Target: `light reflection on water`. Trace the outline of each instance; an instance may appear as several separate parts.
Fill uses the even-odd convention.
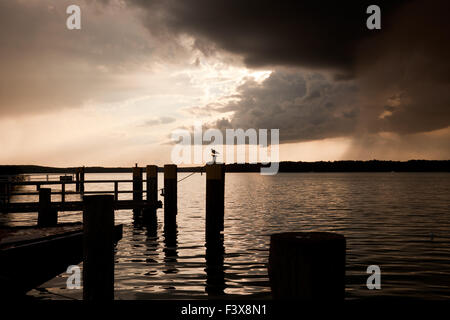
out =
[[[386,296],[443,299],[450,297],[450,173],[281,173],[275,176],[262,176],[256,173],[227,173],[226,178],[226,200],[225,229],[223,245],[224,256],[209,256],[206,265],[204,229],[205,177],[197,174],[179,183],[177,227],[176,233],[164,233],[162,209],[158,211],[158,227],[153,230],[133,223],[131,211],[117,211],[116,223],[124,223],[124,236],[117,246],[115,272],[116,299],[181,298],[200,298],[245,295],[261,298],[271,298],[267,274],[267,263],[270,234],[287,231],[331,231],[343,233],[347,239],[347,298]],[[45,291],[79,299],[81,290],[65,290],[66,275],[64,274],[43,285],[40,290],[33,290],[29,294],[37,297],[55,299],[62,298]],[[366,268],[372,264],[380,265],[382,275],[382,290],[368,290],[365,285],[367,277]],[[6,218],[9,225],[36,224],[36,214],[11,214]],[[87,174],[85,179],[130,179],[130,174]],[[59,222],[81,221],[81,213],[61,213]],[[113,186],[86,184],[86,190],[113,190]],[[33,201],[32,197],[17,197],[16,201]],[[122,184],[121,189],[131,189],[131,184]],[[121,199],[131,198],[130,194],[120,194]],[[66,196],[66,202],[79,196]],[[160,173],[159,182],[162,188],[163,177]],[[179,173],[179,179],[188,174]]]

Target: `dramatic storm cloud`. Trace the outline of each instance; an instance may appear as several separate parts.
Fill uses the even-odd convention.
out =
[[[450,24],[447,17],[450,7],[446,1],[379,1],[382,14],[382,29],[373,31],[366,28],[366,8],[372,2],[358,1],[287,1],[275,4],[270,1],[142,1],[134,0],[135,4],[148,9],[146,24],[150,32],[171,35],[188,34],[194,37],[197,48],[209,55],[222,50],[241,57],[248,67],[271,67],[288,66],[304,69],[294,73],[276,72],[261,85],[249,81],[238,88],[238,101],[212,111],[234,111],[234,117],[216,122],[219,127],[233,127],[280,128],[283,141],[317,139],[347,135],[375,134],[381,132],[408,134],[438,130],[450,125],[450,52],[449,48]],[[333,76],[318,76],[321,80],[310,80],[311,69]],[[190,110],[200,113],[202,107],[196,106]],[[205,112],[211,112],[211,104],[203,108]]]
[[[148,9],[147,25],[152,33],[188,33],[196,38],[198,47],[206,53],[219,49],[223,49],[243,57],[246,64],[252,67],[279,65],[305,65],[317,67],[330,67],[347,69],[353,67],[357,47],[361,40],[371,36],[365,26],[367,5],[373,4],[369,1],[281,1],[255,0],[247,1],[233,0],[163,1],[129,0],[132,2]],[[387,15],[391,14],[403,1],[377,1]]]
[[[318,73],[302,73],[283,70],[274,72],[260,84],[253,80],[249,80],[237,88],[236,100],[219,107],[214,108],[214,112],[234,112],[230,120],[224,118],[211,125],[220,129],[233,128],[282,128],[280,135],[281,142],[314,140],[332,137],[346,136],[354,132],[357,118],[359,113],[355,99],[357,89],[352,81],[345,81],[335,82]],[[211,110],[208,105],[207,110]]]

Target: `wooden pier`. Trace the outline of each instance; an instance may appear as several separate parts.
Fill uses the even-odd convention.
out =
[[[0,287],[0,296],[7,298],[9,293],[20,295],[63,272],[68,265],[77,264],[83,259],[83,299],[88,300],[110,300],[114,298],[114,243],[121,238],[122,226],[114,226],[114,210],[132,210],[134,222],[143,222],[156,230],[157,221],[156,212],[163,204],[158,200],[158,166],[145,167],[146,179],[142,179],[144,170],[136,165],[132,170],[132,180],[85,180],[83,167],[75,171],[75,179],[61,178],[57,181],[9,181],[3,184],[7,197],[0,205],[0,213],[38,212],[38,226],[6,230],[0,228]],[[291,233],[272,236],[268,270],[274,299],[316,299],[324,297],[334,300],[342,300],[345,292],[345,238],[341,235],[326,233]],[[224,257],[225,171],[226,165],[213,163],[205,166],[206,176],[205,229],[205,251],[208,295],[215,297],[223,295],[225,286]],[[176,165],[164,165],[164,186],[162,194],[164,198],[164,240],[172,246],[176,242],[178,205],[177,184],[191,175],[178,180],[177,175],[178,169]],[[83,224],[57,224],[58,212],[83,210]],[[39,202],[10,202],[14,195],[39,195]],[[110,190],[86,191],[85,184],[109,184],[114,187]],[[66,195],[78,194],[82,200],[66,201]],[[133,185],[132,190],[119,190],[119,183]],[[28,191],[15,189],[22,186],[34,186],[36,190]],[[120,194],[132,194],[129,200],[118,199]],[[51,201],[51,195],[60,195],[60,201]],[[75,185],[74,191],[66,190],[67,185]],[[51,190],[52,185],[61,191]]]
[[[156,224],[156,210],[162,207],[162,202],[157,200],[157,183],[155,166],[148,166],[147,173],[150,181],[143,180],[140,168],[133,168],[135,172],[132,180],[84,180],[84,168],[77,169],[75,181],[62,175],[56,180],[25,181],[18,179],[12,179],[3,183],[3,187],[6,191],[0,205],[0,212],[4,214],[37,212],[38,216],[38,226],[20,227],[0,227],[0,297],[8,299],[23,296],[26,292],[65,271],[69,265],[75,265],[83,261],[83,291],[85,300],[111,300],[114,296],[114,244],[122,238],[122,225],[114,225],[114,210],[133,210],[136,214],[135,219],[141,219],[143,211],[155,217],[145,221]],[[83,211],[83,223],[58,224],[58,212]],[[85,191],[85,184],[112,184],[113,190]],[[38,196],[38,202],[14,202],[14,196]],[[66,201],[66,195],[78,194],[82,200]],[[133,184],[133,190],[119,190],[119,184]],[[119,194],[129,194],[133,194],[132,200],[119,200]],[[35,190],[17,190],[24,186],[33,186]],[[60,195],[60,201],[51,201],[52,195]],[[66,185],[75,185],[74,191],[67,191]],[[142,189],[144,183],[150,187],[146,190]],[[55,190],[47,187],[56,187]],[[145,194],[147,199],[143,200]]]

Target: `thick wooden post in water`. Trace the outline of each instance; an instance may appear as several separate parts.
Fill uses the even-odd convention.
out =
[[[345,237],[339,234],[326,232],[290,232],[286,233],[272,234],[271,239],[268,271],[271,285],[273,299],[334,300],[343,300],[345,295],[345,266],[346,244]]]
[[[133,201],[142,201],[143,182],[142,181],[142,172],[141,168],[136,166],[132,168],[133,178]],[[141,212],[141,209],[133,209],[133,212],[135,216],[139,216]]]
[[[225,164],[212,164],[206,166],[206,235],[207,242],[209,238],[216,237],[224,230],[224,202],[225,180]]]
[[[38,227],[46,227],[53,226],[57,225],[57,212],[55,208],[51,208],[51,188],[41,188],[39,191],[39,198],[38,221]]]
[[[95,195],[93,196],[85,196],[84,199],[85,208],[83,212],[83,248],[84,252],[83,269],[83,300],[114,300],[114,211],[113,207],[114,199],[112,195]]]
[[[164,166],[164,223],[169,227],[176,225],[177,205],[177,166],[170,164]]]
[[[146,170],[146,197],[147,201],[150,205],[150,207],[144,209],[143,214],[144,222],[154,224],[157,220],[157,212],[158,190],[158,167],[154,165],[147,165]]]

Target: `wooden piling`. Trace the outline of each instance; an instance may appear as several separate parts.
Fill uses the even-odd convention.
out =
[[[154,224],[157,220],[157,212],[158,190],[158,167],[154,165],[147,165],[146,170],[146,197],[148,204],[149,202],[149,207],[145,208],[143,212],[144,223],[145,222],[149,224]]]
[[[169,227],[176,225],[177,205],[177,166],[172,164],[164,165],[164,223]]]
[[[328,300],[343,300],[345,295],[345,265],[346,243],[345,237],[339,234],[327,232],[289,232],[271,235],[269,262],[268,269],[273,299]]]
[[[206,165],[206,231],[205,229],[206,240],[218,237],[224,229],[224,207],[225,175],[225,164],[212,164],[210,165]]]
[[[85,208],[83,212],[83,248],[84,252],[83,273],[83,299],[91,301],[94,300],[114,300],[114,208],[113,210],[114,199],[112,195],[95,195],[93,196],[85,196],[84,199]]]
[[[142,181],[142,172],[141,168],[136,166],[132,168],[133,182],[133,201],[142,201],[143,182]],[[141,210],[142,209],[134,209],[133,212],[135,217],[140,216]]]
[[[57,211],[51,207],[51,188],[40,188],[39,193],[39,198],[38,221],[38,227],[46,227],[53,226],[57,225]]]
[[[225,250],[224,243],[223,234],[220,234],[216,237],[211,237],[207,238],[206,245],[206,250],[205,255],[206,265],[205,269],[206,273],[206,285],[205,290],[210,297],[215,298],[224,295],[225,283],[225,277],[224,260]]]

